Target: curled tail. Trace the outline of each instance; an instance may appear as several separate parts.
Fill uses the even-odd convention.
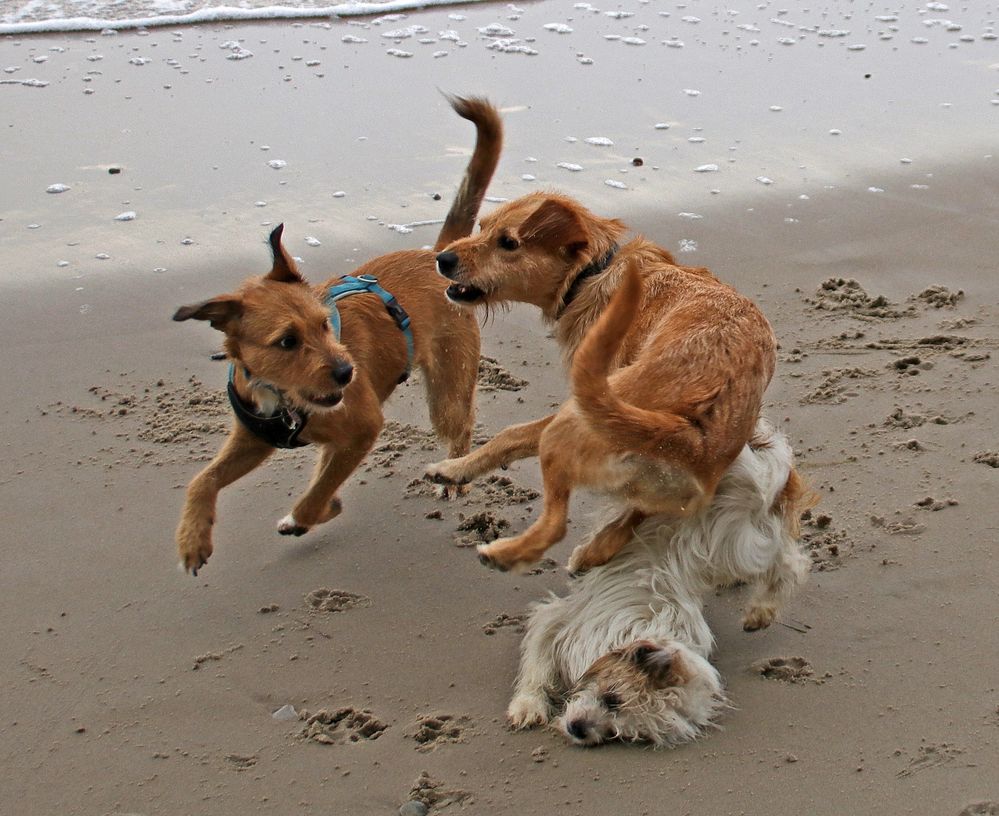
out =
[[[612,365],[641,305],[643,288],[636,259],[629,256],[617,290],[595,324],[587,332],[574,356],[571,369],[573,392],[579,409],[594,428],[605,433],[621,450],[657,456],[684,455],[700,444],[700,435],[689,419],[679,413],[648,410],[627,403],[614,393],[608,381]]]
[[[434,248],[438,252],[454,241],[471,234],[486,190],[498,163],[502,146],[502,123],[498,110],[484,98],[448,96],[448,101],[458,115],[474,123],[477,131],[476,144],[455,199],[447,215]]]

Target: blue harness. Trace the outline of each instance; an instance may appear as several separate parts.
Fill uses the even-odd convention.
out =
[[[239,397],[234,384],[234,366],[230,364],[227,391],[229,400],[237,419],[256,436],[275,448],[297,448],[308,444],[298,438],[307,423],[308,414],[284,405],[273,415],[260,415]],[[393,295],[378,285],[376,277],[368,275],[344,276],[339,283],[328,290],[324,299],[329,311],[329,320],[338,342],[341,334],[341,321],[336,302],[351,295],[365,293],[375,294],[381,299],[387,310],[404,336],[407,352],[407,367],[397,382],[405,382],[410,375],[415,355],[415,347],[409,316]],[[244,372],[248,378],[252,376],[244,366]]]
[[[329,319],[337,339],[340,339],[341,324],[336,302],[345,297],[366,292],[377,295],[383,302],[388,312],[404,335],[407,351],[407,362],[406,369],[399,379],[400,384],[409,378],[415,354],[414,340],[410,326],[410,318],[394,296],[380,286],[374,276],[368,275],[344,276],[339,283],[329,289],[324,300],[329,308]]]

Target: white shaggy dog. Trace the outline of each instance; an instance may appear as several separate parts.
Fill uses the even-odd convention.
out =
[[[747,631],[768,626],[807,574],[809,561],[798,546],[798,520],[810,497],[793,468],[793,455],[788,440],[764,420],[759,420],[754,437],[725,474],[710,507],[696,517],[665,522],[652,518],[641,525],[632,541],[611,561],[575,581],[568,597],[553,597],[534,606],[522,646],[521,666],[507,717],[515,729],[550,723],[562,703],[566,707],[556,726],[576,744],[590,746],[614,739],[672,745],[697,737],[726,704],[718,671],[707,661],[714,640],[702,614],[704,594],[715,586],[747,580],[757,585],[742,623]]]

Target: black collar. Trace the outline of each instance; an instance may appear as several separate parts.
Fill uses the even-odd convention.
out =
[[[556,313],[556,319],[560,318],[576,297],[582,284],[588,279],[605,271],[611,263],[619,249],[619,245],[615,244],[601,257],[593,261],[579,272],[570,285],[562,299],[561,305]]]
[[[234,377],[231,369],[227,387],[228,397],[236,417],[250,432],[273,447],[287,449],[302,447],[308,444],[298,438],[305,427],[308,419],[308,414],[298,412],[283,405],[275,414],[267,416],[256,413],[251,406],[244,402],[236,390],[234,383]]]

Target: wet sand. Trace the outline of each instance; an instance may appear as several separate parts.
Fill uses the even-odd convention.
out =
[[[413,796],[446,813],[959,813],[977,801],[999,801],[999,658],[995,410],[998,291],[994,262],[999,176],[989,143],[998,117],[999,53],[985,15],[961,11],[964,31],[950,33],[912,13],[893,23],[845,4],[792,22],[853,31],[837,39],[770,21],[795,17],[746,5],[737,16],[639,4],[623,20],[549,1],[513,13],[506,5],[435,10],[377,26],[278,24],[0,40],[0,64],[48,86],[0,86],[5,202],[0,218],[0,331],[6,359],[0,480],[5,516],[0,798],[24,813],[392,813]],[[771,630],[745,635],[738,626],[743,590],[720,591],[707,607],[732,708],[703,740],[666,752],[625,746],[576,750],[551,731],[510,733],[504,725],[526,605],[566,586],[561,565],[602,504],[596,495],[575,500],[569,536],[532,575],[495,575],[479,565],[469,544],[522,529],[538,511],[537,463],[518,464],[451,505],[437,502],[419,479],[424,463],[441,458],[416,384],[397,390],[381,442],[343,490],[343,516],[291,543],[273,530],[311,473],[311,453],[287,452],[222,494],[214,557],[197,579],[176,573],[172,535],[186,482],[217,447],[228,422],[215,332],[169,322],[172,310],[267,269],[267,228],[280,220],[306,274],[323,279],[381,252],[433,242],[436,226],[390,227],[442,218],[473,137],[434,89],[486,94],[506,106],[507,150],[490,194],[509,198],[540,186],[565,189],[602,214],[614,215],[759,300],[782,342],[766,410],[790,435],[821,502],[804,529],[814,568],[809,583]],[[479,398],[480,437],[549,411],[566,393],[557,353],[534,312],[516,307],[485,326]],[[506,24],[538,55],[492,51],[477,29]],[[380,33],[415,25],[429,30],[393,41]],[[228,60],[237,42],[254,57]],[[455,29],[466,47],[437,35]],[[294,720],[272,716],[290,704]]]

